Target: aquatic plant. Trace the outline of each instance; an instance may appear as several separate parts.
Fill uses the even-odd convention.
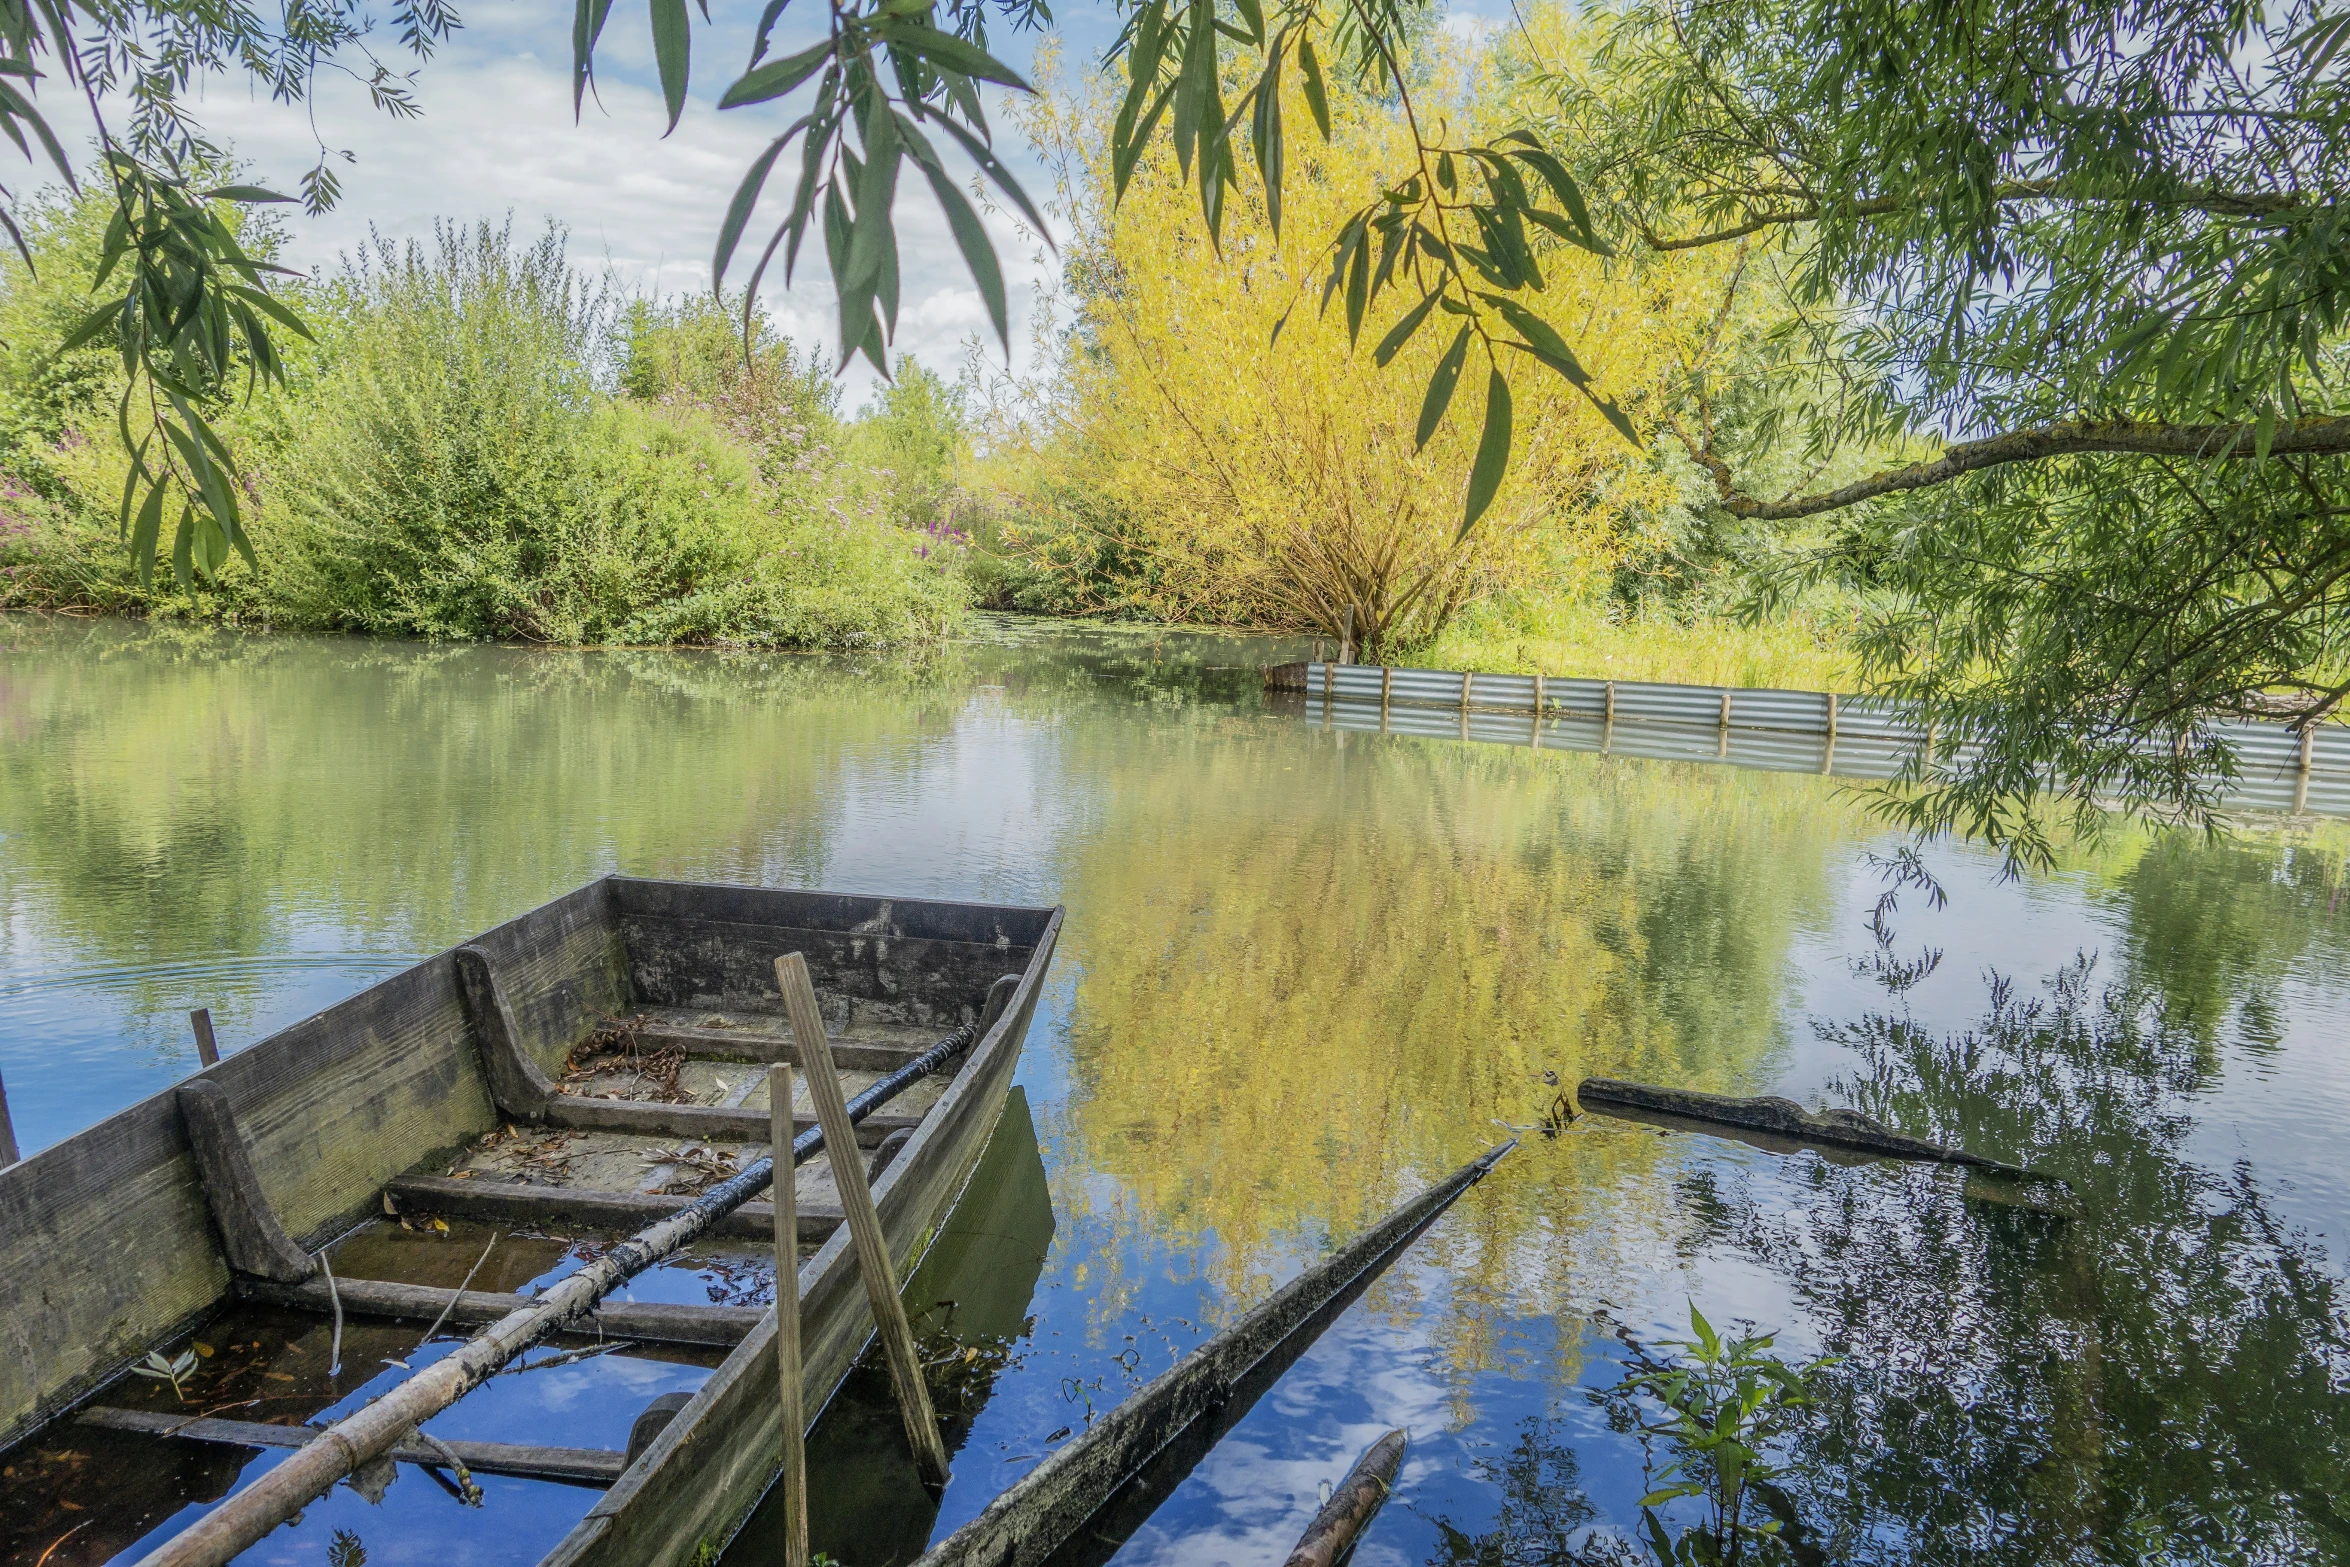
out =
[[[169,1382],[178,1400],[186,1402],[185,1383],[198,1367],[198,1358],[194,1350],[187,1350],[174,1357],[166,1357],[160,1351],[150,1352],[144,1359],[130,1368],[133,1374],[154,1380]]]
[[[1691,1339],[1662,1341],[1670,1356],[1660,1361],[1635,1345],[1636,1363],[1612,1394],[1661,1406],[1662,1418],[1641,1424],[1645,1432],[1664,1439],[1671,1457],[1640,1504],[1645,1541],[1661,1567],[1739,1567],[1739,1563],[1780,1561],[1791,1554],[1782,1535],[1794,1512],[1777,1483],[1789,1470],[1772,1458],[1771,1448],[1810,1400],[1807,1378],[1833,1357],[1797,1367],[1769,1353],[1776,1334],[1721,1335],[1691,1303]],[[1686,1497],[1704,1503],[1704,1519],[1673,1536],[1656,1509]]]

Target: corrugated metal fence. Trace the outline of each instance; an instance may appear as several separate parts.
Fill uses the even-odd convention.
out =
[[[1683,760],[1714,760],[1767,769],[1878,779],[1892,777],[1932,735],[1892,702],[1828,693],[1394,668],[1317,662],[1277,666],[1265,672],[1267,688],[1303,691],[1312,716],[1340,728]],[[2226,796],[2238,808],[2350,816],[2350,726],[2323,723],[2297,735],[2281,723],[2241,720],[2215,726],[2236,752],[2239,775]]]

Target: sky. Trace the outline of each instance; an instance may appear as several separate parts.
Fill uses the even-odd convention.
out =
[[[682,121],[666,139],[645,6],[628,0],[614,6],[598,51],[598,92],[575,123],[570,98],[570,7],[544,1],[458,0],[464,25],[423,68],[416,84],[422,117],[396,121],[371,108],[358,81],[326,71],[311,105],[277,105],[238,78],[201,83],[189,95],[206,130],[247,162],[253,180],[292,193],[324,145],[350,151],[339,208],[316,218],[286,209],[290,265],[329,269],[371,236],[430,242],[436,220],[512,219],[519,238],[533,238],[551,221],[566,230],[575,262],[611,272],[624,289],[664,295],[707,288],[718,223],[743,173],[765,142],[796,117],[809,90],[779,102],[719,112],[715,101],[746,63],[760,7],[755,0],[712,0],[709,23],[695,19],[693,89]],[[897,210],[903,294],[895,346],[952,378],[975,336],[1003,363],[981,301],[929,192],[910,172],[900,183]],[[995,30],[989,42],[1001,59],[1030,71],[1041,36],[1058,42],[1064,81],[1100,59],[1117,26],[1112,0],[1061,0],[1050,35]],[[1045,247],[981,206],[1005,269],[1013,370],[1031,370],[1027,327],[1041,290],[1058,288],[1059,264]],[[789,291],[776,270],[761,289],[766,306],[788,336],[832,354],[838,319],[818,240]],[[1020,135],[991,103],[997,146],[1040,206],[1048,206],[1049,178]],[[803,0],[777,25],[771,59],[815,41],[828,9]],[[43,97],[69,147],[88,124],[68,99]],[[875,377],[860,359],[844,376],[844,407],[854,410],[870,396]],[[1449,9],[1452,26],[1475,28],[1479,9],[1504,10],[1508,0],[1468,0]],[[792,175],[781,170],[761,211],[769,228],[788,201]],[[0,156],[0,183],[18,192],[41,180],[7,164]],[[386,30],[373,44],[386,62],[413,65]],[[768,231],[755,218],[745,253]]]
[[[274,104],[242,79],[216,79],[193,94],[199,122],[247,163],[252,180],[291,193],[320,146],[350,150],[339,208],[315,219],[286,208],[291,266],[327,269],[375,235],[430,242],[436,220],[512,219],[519,238],[534,238],[549,221],[566,229],[575,263],[612,272],[625,290],[665,294],[707,289],[718,224],[744,171],[768,140],[798,115],[803,97],[721,113],[715,101],[746,63],[760,7],[718,0],[706,25],[695,15],[693,88],[683,120],[667,139],[644,5],[616,4],[598,50],[598,90],[575,122],[570,95],[570,6],[459,0],[464,26],[423,68],[415,86],[423,116],[395,121],[372,108],[359,81],[325,72],[313,105]],[[900,182],[897,216],[903,284],[896,345],[952,378],[969,338],[985,337],[1002,363],[981,299],[923,182],[909,171]],[[761,294],[787,335],[830,352],[838,326],[819,236],[812,236],[793,287],[784,289],[778,265]],[[981,207],[1005,269],[1015,367],[1027,369],[1027,322],[1037,288],[1057,286],[1058,265],[1044,247]],[[1096,60],[1109,36],[1109,5],[1083,0],[1059,35],[1071,59]],[[1050,184],[1018,133],[990,108],[999,143],[1041,207]],[[770,58],[814,42],[826,8],[802,0],[798,28],[787,11]],[[793,176],[780,170],[742,251],[751,258],[787,204]],[[990,43],[1024,70],[1032,62],[1036,36],[997,34]],[[875,377],[860,360],[844,379],[848,408],[868,397]],[[87,120],[59,101],[48,108],[68,146]],[[388,36],[372,41],[387,63],[414,64]]]

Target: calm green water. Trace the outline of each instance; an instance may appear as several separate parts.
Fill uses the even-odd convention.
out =
[[[1839,1354],[1787,1450],[1807,1560],[1977,1563],[2350,1561],[2350,1338],[2341,1255],[2350,1225],[2350,1069],[2342,837],[2175,841],[2122,831],[2048,875],[2008,884],[1971,848],[1933,849],[1945,907],[1909,890],[1872,926],[1889,839],[1832,779],[1333,731],[1265,703],[1255,669],[1294,650],[1248,640],[1003,625],[923,660],[546,653],[0,620],[0,1077],[31,1152],[192,1071],[185,1010],[208,1004],[230,1049],[606,870],[1068,905],[1067,935],[1020,1074],[1043,1165],[1037,1190],[925,1288],[975,1302],[958,1331],[972,1351],[942,1392],[957,1439],[955,1479],[936,1511],[903,1472],[875,1387],[857,1382],[820,1429],[818,1542],[853,1567],[892,1567],[1188,1347],[1405,1193],[1540,1115],[1562,1080],[1593,1073],[1861,1106],[1898,1126],[2064,1174],[2081,1194],[2070,1222],[1973,1200],[1948,1171],[1824,1161],[1587,1117],[1559,1138],[1532,1137],[1327,1336],[1120,1552],[1124,1564],[1275,1563],[1354,1454],[1390,1425],[1412,1431],[1412,1458],[1358,1558],[1366,1567],[1635,1561],[1639,1502],[1665,1457],[1604,1395],[1640,1345],[1685,1330],[1688,1306],[1781,1329],[1785,1352]],[[376,1563],[530,1561],[592,1503],[592,1493],[509,1483],[496,1541],[429,1484],[406,1477],[377,1509],[344,1492],[324,1505]],[[559,1442],[699,1370],[616,1355],[547,1373],[493,1434]],[[325,1560],[320,1519],[252,1559]],[[764,1514],[732,1560],[769,1559]]]

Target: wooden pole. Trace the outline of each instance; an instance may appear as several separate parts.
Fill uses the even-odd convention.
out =
[[[1334,1567],[1351,1549],[1390,1495],[1407,1446],[1407,1434],[1400,1429],[1387,1432],[1363,1454],[1342,1482],[1323,1504],[1287,1559],[1286,1567]]]
[[[825,1140],[846,1218],[916,1464],[933,1486],[944,1487],[950,1471],[882,1230],[850,1123],[815,992],[802,954],[792,953],[775,960],[777,977]]]
[[[782,1438],[782,1488],[785,1512],[784,1567],[809,1567],[809,1544],[805,1450],[805,1419],[797,1260],[796,1173],[780,1169],[773,1187],[776,1331]],[[789,1149],[795,1135],[792,1067],[779,1061],[768,1068],[772,1146],[777,1151]]]
[[[1344,608],[1340,646],[1339,663],[1352,663],[1354,606],[1350,603]]]
[[[1611,726],[1615,719],[1616,697],[1615,682],[1609,680],[1605,685],[1604,696],[1603,723]]]
[[[0,1081],[0,1169],[11,1165],[20,1160],[19,1146],[17,1142],[7,1102],[4,1081]]]
[[[208,1068],[217,1064],[220,1058],[211,1018],[207,1008],[198,1008],[191,1011],[190,1016],[195,1035],[198,1056],[202,1066]]]
[[[1825,693],[1825,713],[1826,733],[1831,742],[1836,738],[1839,724],[1839,699],[1836,693]]]

